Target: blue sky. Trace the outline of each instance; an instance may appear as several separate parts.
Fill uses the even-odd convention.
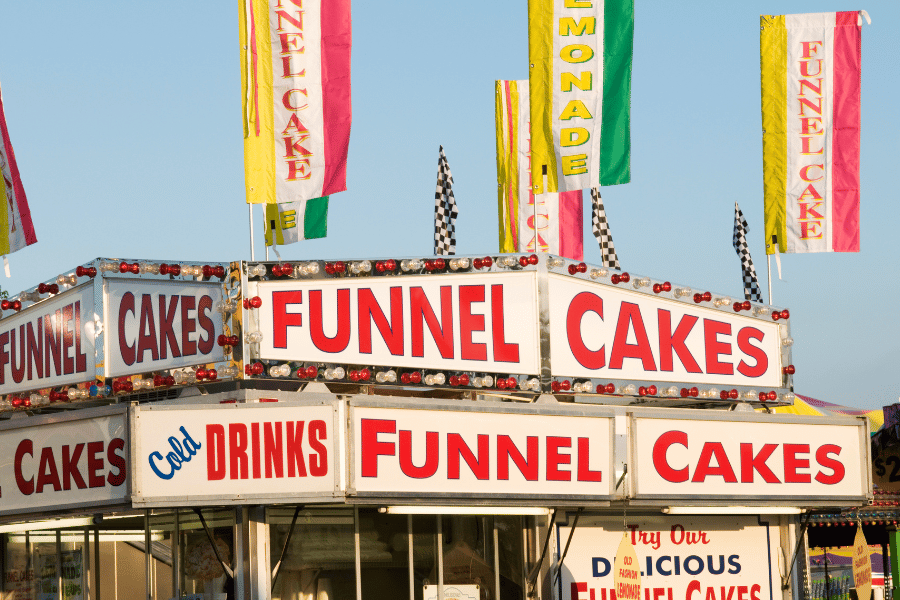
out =
[[[766,274],[762,227],[762,158],[759,89],[759,15],[867,9],[874,24],[863,27],[861,199],[862,249],[860,253],[783,256],[783,281],[774,280],[774,303],[791,309],[795,392],[840,404],[873,409],[897,401],[900,388],[894,369],[900,364],[897,251],[895,170],[900,131],[892,104],[900,97],[899,43],[900,2],[881,0],[857,7],[825,0],[707,2],[636,0],[632,106],[632,183],[602,190],[619,258],[627,271],[736,297],[742,294],[740,263],[731,245],[734,201],[738,201],[749,222],[751,249],[764,290]],[[250,250],[243,182],[238,2],[160,0],[149,4],[101,1],[28,3],[0,0],[0,77],[9,128],[40,243],[11,256],[12,277],[0,283],[12,295],[96,257],[215,261],[249,259]],[[353,7],[353,117],[347,191],[332,197],[328,238],[287,246],[281,254],[290,259],[427,256],[432,252],[433,199],[439,146],[443,143],[453,175],[458,206],[458,254],[483,255],[498,251],[493,81],[527,78],[526,0],[355,2]],[[601,262],[585,216],[586,261]],[[258,231],[257,259],[262,256],[262,232]]]

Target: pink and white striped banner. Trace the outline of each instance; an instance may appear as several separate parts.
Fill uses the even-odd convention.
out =
[[[5,117],[2,93],[0,93],[0,256],[12,253],[37,242],[29,208],[10,140]]]

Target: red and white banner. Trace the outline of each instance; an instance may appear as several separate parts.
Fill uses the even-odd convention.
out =
[[[94,295],[93,285],[89,284],[45,300],[22,312],[5,317],[0,323],[0,395],[22,390],[31,390],[87,381],[94,378],[95,335]]]
[[[539,371],[538,344],[538,324],[535,273],[428,277],[369,278],[314,281],[261,282],[257,291],[263,302],[258,312],[261,333],[260,354],[261,359],[312,361],[349,364],[372,364],[418,368],[468,370],[489,372],[532,373]]]
[[[237,502],[250,498],[276,498],[325,495],[331,497],[339,480],[337,472],[335,417],[332,406],[281,406],[269,404],[237,405],[172,409],[163,407],[143,406],[135,409],[135,467],[133,491],[134,503],[175,502],[179,500]]]
[[[0,513],[21,513],[105,503],[126,499],[129,464],[129,453],[124,411],[118,415],[75,419],[62,422],[53,422],[36,416],[34,426],[11,428],[15,421],[6,421],[0,433]]]
[[[106,306],[106,375],[112,377],[215,362],[224,360],[224,350],[217,342],[218,336],[223,333],[223,313],[215,308],[221,304],[223,297],[222,284],[208,283],[121,280],[111,279],[107,281]]]
[[[780,598],[778,562],[781,551],[777,529],[770,531],[768,525],[760,524],[757,516],[745,517],[629,517],[624,532],[634,546],[637,555],[642,595],[645,600],[768,600],[777,594]],[[558,584],[553,588],[557,600],[612,600],[617,597],[613,586],[615,553],[623,535],[622,517],[582,516],[575,527]],[[562,552],[572,530],[571,524],[558,524],[554,539],[558,554]]]
[[[648,295],[624,288],[617,288],[562,276],[550,275],[551,362],[554,375],[632,380],[655,380],[728,386],[735,385],[774,388],[782,387],[781,334],[778,323],[733,313],[725,311]]]
[[[307,200],[346,190],[346,167],[351,121],[350,70],[351,28],[350,0],[286,0],[275,2],[264,0],[240,0],[240,29],[244,117],[245,181],[247,203],[271,203]]]
[[[352,467],[350,489],[361,495],[387,496],[409,494],[440,497],[479,496],[503,497],[584,496],[595,498],[611,497],[613,492],[612,459],[612,419],[605,417],[575,417],[540,414],[523,414],[365,407],[351,407],[351,430]]]
[[[753,498],[782,498],[786,500],[815,497],[864,498],[871,488],[868,475],[867,429],[858,424],[846,425],[710,419],[694,420],[636,416],[631,434],[637,467],[634,472],[635,498],[737,499],[734,503]]]

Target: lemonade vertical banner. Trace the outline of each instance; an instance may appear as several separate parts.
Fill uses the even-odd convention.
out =
[[[767,253],[858,252],[860,248],[859,204],[860,200],[861,46],[861,12],[851,11],[761,17],[760,49],[763,144],[765,237]]]
[[[246,198],[248,203],[280,203],[320,198],[346,189],[346,167],[351,121],[350,79],[351,23],[350,0],[240,0],[240,33],[243,100]]]
[[[630,104],[634,15],[634,0],[528,0],[528,12],[531,103],[530,107],[534,180],[532,185],[534,193],[573,191],[630,182]]]
[[[583,260],[583,198],[581,190],[559,193],[547,193],[536,195],[532,192],[531,147],[531,136],[529,124],[529,82],[500,80],[495,82],[495,113],[497,144],[499,247],[501,252],[551,253],[577,260]]]

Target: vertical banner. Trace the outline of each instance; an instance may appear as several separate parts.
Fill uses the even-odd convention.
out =
[[[0,255],[12,253],[37,242],[26,197],[17,166],[6,123],[2,95],[0,91],[0,204]]]
[[[859,214],[860,185],[859,174],[860,133],[861,14],[853,11],[761,17],[760,41],[766,253],[858,252],[860,247]]]
[[[350,80],[351,21],[349,0],[284,0],[277,2],[262,0],[240,0],[241,13],[240,32],[244,121],[245,184],[248,203],[269,203],[300,201],[323,197],[346,189],[346,165],[351,121]]]
[[[630,100],[634,15],[633,0],[528,0],[530,87],[533,92],[530,103],[533,169],[536,174],[532,189],[536,193],[573,191],[600,186],[630,182]]]
[[[531,137],[529,123],[529,81],[515,81],[497,80],[495,84],[495,114],[497,146],[499,245],[500,252],[539,252],[556,254],[575,260],[583,260],[583,199],[581,190],[536,195],[532,192],[531,153]]]

